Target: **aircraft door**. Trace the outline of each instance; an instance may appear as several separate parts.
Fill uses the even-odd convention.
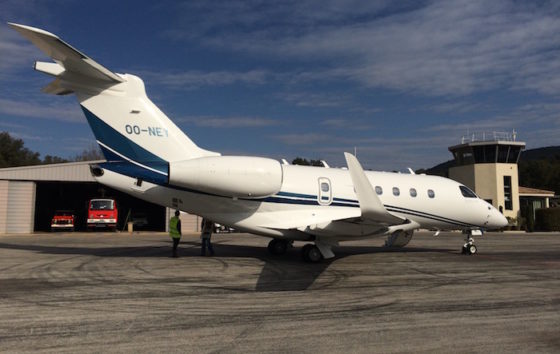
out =
[[[331,184],[329,179],[324,177],[320,177],[318,180],[319,193],[318,194],[318,203],[322,205],[330,205],[332,201],[332,191]]]

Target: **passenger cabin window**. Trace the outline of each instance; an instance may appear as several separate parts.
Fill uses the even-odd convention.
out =
[[[329,190],[329,184],[327,183],[323,183],[325,182],[321,183],[321,190],[324,192],[328,192]]]
[[[429,198],[433,198],[435,197],[435,193],[432,189],[428,189],[427,193],[429,197]]]
[[[394,196],[398,196],[400,195],[400,191],[398,187],[394,187],[392,188],[393,194]]]
[[[377,195],[381,195],[383,194],[383,190],[381,186],[377,186],[376,185],[375,190],[377,194]]]
[[[415,197],[417,196],[417,192],[415,188],[410,188],[410,192],[409,190],[411,196],[414,197]]]
[[[460,188],[462,195],[466,198],[478,198],[476,194],[471,190],[468,188],[464,186],[460,186],[459,188]]]

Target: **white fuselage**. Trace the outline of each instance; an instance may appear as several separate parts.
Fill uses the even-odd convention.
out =
[[[255,199],[220,196],[171,185],[163,186],[145,182],[138,186],[135,179],[107,170],[101,177],[97,177],[98,181],[111,187],[155,203],[202,216],[237,229],[269,237],[287,237],[295,239],[308,239],[310,235],[328,236],[341,240],[386,234],[376,224],[368,228],[368,224],[348,222],[353,218],[360,219],[361,213],[349,171],[345,169],[282,165],[282,182],[280,191],[271,196]],[[388,212],[416,223],[419,228],[441,230],[462,229],[466,230],[503,227],[503,216],[493,207],[482,199],[462,196],[459,183],[442,177],[370,171],[365,172],[372,186],[381,188],[382,192],[378,196]],[[334,235],[340,228],[332,227],[336,220],[343,220],[343,232]]]

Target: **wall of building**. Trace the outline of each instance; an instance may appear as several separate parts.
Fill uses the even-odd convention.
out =
[[[0,233],[29,233],[33,232],[35,204],[36,188],[35,182],[19,181],[0,181]]]
[[[517,164],[496,163],[496,164],[489,163],[477,164],[453,167],[449,169],[449,177],[467,186],[475,191],[480,198],[491,201],[494,207],[498,208],[502,207],[503,213],[506,217],[517,218],[519,213],[520,207],[519,203],[518,168]],[[505,209],[504,186],[504,176],[511,176],[512,198],[512,210]]]
[[[8,198],[8,191],[9,181],[0,180],[0,234],[6,233],[7,222]]]
[[[466,165],[462,166],[453,167],[449,168],[449,178],[454,180],[465,185],[475,191],[475,173],[473,165]]]
[[[202,218],[196,215],[190,214],[183,212],[181,212],[179,217],[181,221],[181,228],[183,233],[196,233],[201,231],[201,226]],[[175,214],[175,209],[171,208],[166,208],[167,210],[166,215],[167,213],[167,221]],[[166,232],[169,230],[168,221],[166,224]]]

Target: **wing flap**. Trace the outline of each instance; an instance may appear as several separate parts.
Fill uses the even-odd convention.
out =
[[[7,23],[23,36],[29,40],[42,51],[51,58],[68,72],[78,74],[90,78],[107,82],[117,83],[124,82],[121,77],[107,69],[79,51],[60,39],[59,37],[49,32],[37,28],[13,23]]]

